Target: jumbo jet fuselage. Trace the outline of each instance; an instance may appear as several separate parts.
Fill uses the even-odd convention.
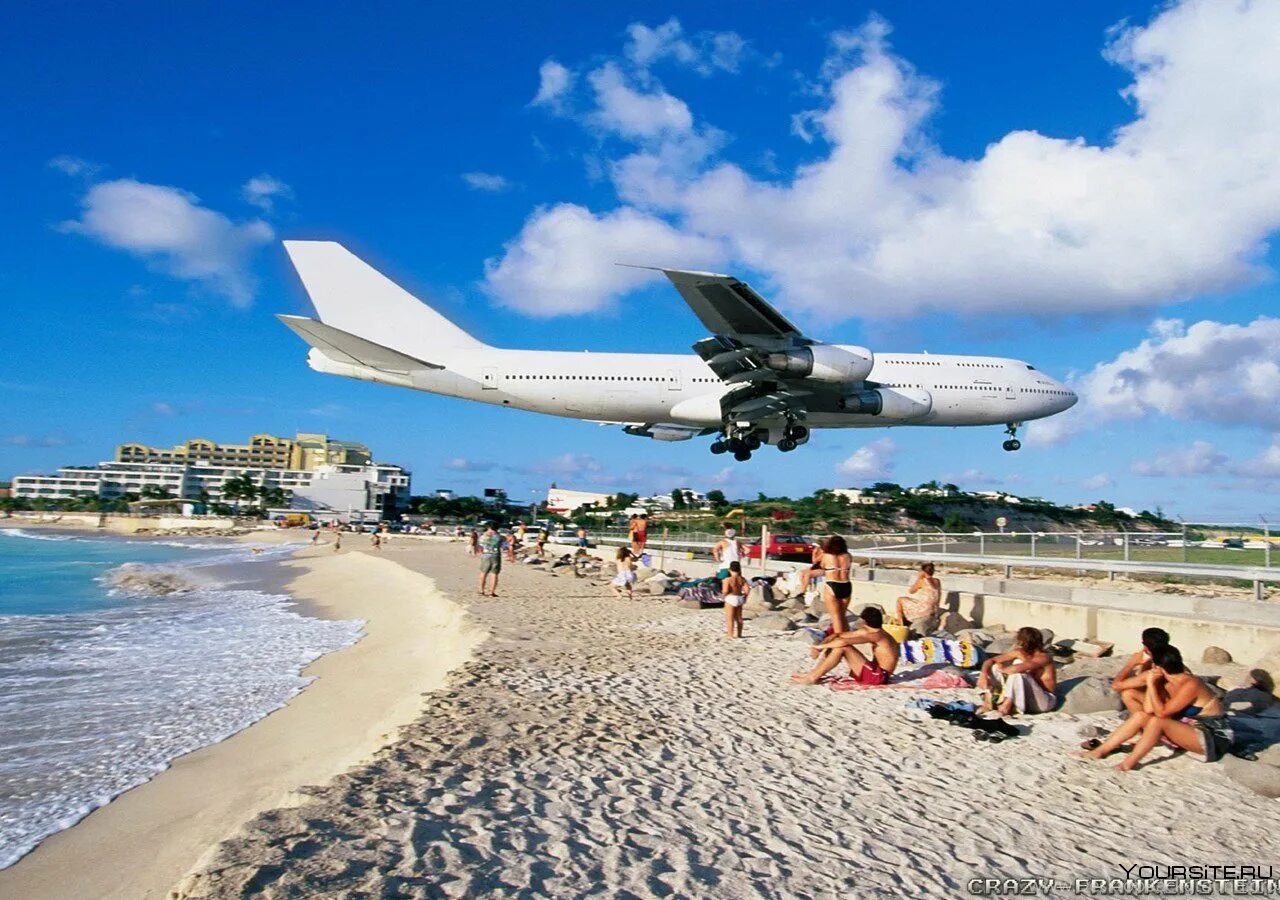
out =
[[[550,415],[606,422],[660,422],[717,429],[721,424],[721,398],[731,389],[696,355],[509,350],[487,347],[435,357],[444,368],[396,374],[332,360],[320,350],[312,349],[308,362],[317,371]],[[1068,388],[1024,362],[1005,358],[935,354],[877,353],[867,381],[909,403],[897,417],[852,413],[839,408],[845,392],[838,384],[816,390],[806,418],[812,428],[911,426],[977,426],[1022,422],[1055,414],[1072,406],[1077,398]]]

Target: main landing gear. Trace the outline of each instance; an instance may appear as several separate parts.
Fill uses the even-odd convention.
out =
[[[753,452],[759,449],[764,444],[760,434],[768,432],[748,427],[728,429],[725,434],[711,443],[710,451],[714,454],[732,453],[737,461],[744,462],[750,459]],[[783,430],[782,435],[777,441],[778,450],[789,453],[809,438],[809,428],[794,422],[790,422]]]
[[[1017,430],[1021,423],[1008,423],[1005,432],[1011,437],[1003,442],[1002,446],[1005,451],[1013,452],[1019,450],[1021,446],[1021,442],[1016,437]]]

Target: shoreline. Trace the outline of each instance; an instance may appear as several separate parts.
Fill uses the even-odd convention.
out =
[[[263,811],[305,802],[304,787],[323,784],[394,742],[398,728],[414,721],[424,705],[423,694],[443,686],[452,670],[464,664],[485,636],[460,607],[437,590],[431,578],[370,554],[308,547],[277,563],[292,574],[285,590],[304,614],[331,619],[364,620],[363,635],[352,645],[319,657],[301,672],[314,680],[283,706],[222,741],[181,756],[149,781],[121,794],[70,827],[52,835],[14,865],[0,872],[0,896],[39,898],[157,898],[169,896],[175,885],[225,840]],[[239,542],[277,543],[263,533],[240,536]]]

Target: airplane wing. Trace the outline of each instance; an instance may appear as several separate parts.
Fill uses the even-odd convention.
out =
[[[357,365],[389,373],[405,374],[426,369],[443,369],[443,366],[418,359],[333,327],[315,319],[301,316],[277,315],[279,320],[297,334],[307,343],[335,361]]]

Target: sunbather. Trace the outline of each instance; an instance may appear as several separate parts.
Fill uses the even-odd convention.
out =
[[[905,626],[921,626],[916,629],[923,632],[925,623],[936,617],[939,611],[941,599],[940,581],[934,576],[935,568],[932,563],[922,563],[916,578],[905,595],[897,597],[895,615],[892,621]]]
[[[1153,660],[1170,646],[1170,636],[1165,630],[1153,627],[1145,629],[1141,636],[1142,648],[1133,654],[1113,679],[1112,688],[1119,693],[1126,708],[1133,714],[1144,712],[1144,700],[1147,688],[1146,674],[1154,665]]]
[[[1153,667],[1144,675],[1147,683],[1143,711],[1134,713],[1096,749],[1078,754],[1086,758],[1103,759],[1137,736],[1137,744],[1116,768],[1120,771],[1131,771],[1163,738],[1175,746],[1204,756],[1206,762],[1219,759],[1231,743],[1231,735],[1220,699],[1207,684],[1187,671],[1177,648],[1169,645],[1155,658]]]
[[[886,685],[897,666],[899,655],[898,641],[882,629],[883,617],[881,610],[875,607],[866,607],[860,615],[861,627],[855,630],[835,633],[816,646],[820,657],[813,671],[793,673],[791,681],[798,684],[815,684],[832,671],[843,661],[848,664],[851,676],[861,684],[871,686]],[[863,654],[857,645],[870,645],[870,657]]]
[[[983,693],[981,712],[997,711],[1002,717],[1015,711],[1019,713],[1037,713],[1050,711],[1057,705],[1056,688],[1056,669],[1052,659],[1045,650],[1042,633],[1034,627],[1022,627],[1016,634],[1013,651],[990,658],[983,663],[977,686]]]

